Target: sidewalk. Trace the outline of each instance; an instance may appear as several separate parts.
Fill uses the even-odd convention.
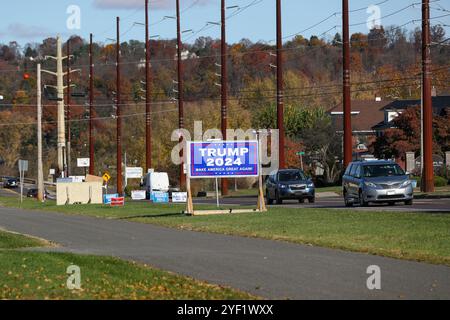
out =
[[[0,208],[0,226],[8,230],[39,237],[62,245],[54,250],[88,254],[108,255],[145,263],[158,268],[213,283],[232,287],[267,298],[282,299],[450,299],[450,267],[427,264],[289,243],[215,234],[184,231],[125,221],[100,219],[84,216],[79,216],[4,208]],[[369,291],[366,284],[368,279],[367,268],[373,265],[380,266],[382,290]]]

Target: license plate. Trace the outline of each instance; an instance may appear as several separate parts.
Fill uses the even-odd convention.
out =
[[[393,190],[389,190],[391,191],[387,191],[387,195],[394,195],[397,193]]]

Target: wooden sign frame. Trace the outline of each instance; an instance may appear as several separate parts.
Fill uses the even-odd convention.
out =
[[[249,213],[259,212],[260,213],[266,212],[268,211],[266,206],[263,188],[262,166],[261,163],[261,148],[259,138],[258,140],[258,186],[258,200],[257,205],[255,209],[240,209],[218,210],[195,210],[193,202],[193,196],[191,188],[191,180],[189,172],[190,168],[189,163],[187,165],[187,174],[186,178],[187,200],[185,214],[191,216],[217,215],[226,214]],[[215,143],[225,143],[228,141],[215,141]],[[189,147],[191,141],[187,141],[185,145]],[[235,178],[240,178],[238,177],[232,177]],[[207,179],[212,179],[210,178],[204,178]]]

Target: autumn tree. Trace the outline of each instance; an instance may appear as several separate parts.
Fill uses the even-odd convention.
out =
[[[406,152],[414,152],[419,156],[421,145],[420,106],[413,108],[409,108],[392,121],[392,128],[385,131],[383,135],[377,138],[371,148],[377,158],[400,158],[404,160]],[[450,149],[450,116],[448,110],[442,115],[433,117],[433,152],[442,156]]]

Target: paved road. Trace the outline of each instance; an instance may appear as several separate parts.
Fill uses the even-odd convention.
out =
[[[402,204],[396,204],[395,206],[391,206],[384,204],[376,204],[366,208],[363,208],[356,205],[354,208],[358,210],[380,211],[393,211],[416,212],[435,212],[450,213],[450,199],[416,199],[413,206],[406,206]],[[298,201],[284,201],[283,205],[280,206],[276,205],[270,207],[303,208],[315,208],[338,209],[347,209],[344,204],[342,197],[327,197],[325,198],[317,198],[315,204],[310,204],[306,202],[305,204],[299,204]],[[220,204],[233,205],[256,206],[257,199],[254,197],[241,197],[239,198],[225,198],[220,200]],[[199,204],[216,204],[216,199],[196,199],[195,202]]]
[[[6,208],[0,208],[0,227],[13,231],[40,237],[59,243],[63,246],[56,250],[90,254],[109,255],[146,263],[156,267],[210,282],[233,287],[268,298],[283,299],[396,299],[400,298],[421,299],[450,298],[450,267],[432,265],[314,247],[257,239],[183,231],[124,221],[30,211]],[[366,286],[367,275],[366,270],[369,265],[378,265],[381,269],[382,291],[369,291]]]

